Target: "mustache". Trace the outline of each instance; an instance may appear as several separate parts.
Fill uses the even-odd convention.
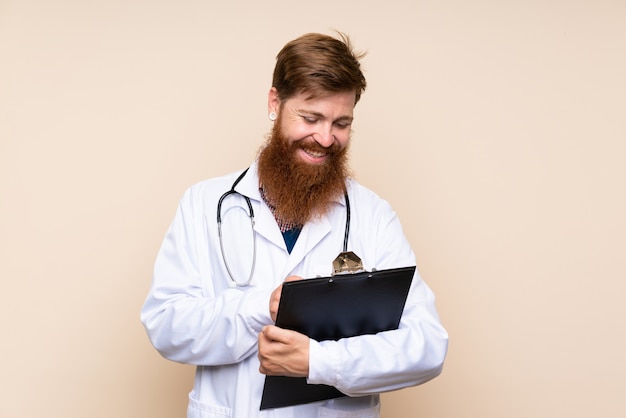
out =
[[[301,140],[293,142],[290,147],[292,150],[296,149],[300,149],[311,152],[316,153],[321,153],[329,155],[334,155],[338,154],[341,150],[341,148],[337,142],[333,142],[329,147],[325,147],[321,145],[316,141],[312,138],[306,138]]]

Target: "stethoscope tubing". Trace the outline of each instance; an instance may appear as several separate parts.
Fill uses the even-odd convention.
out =
[[[219,199],[217,207],[217,214],[218,236],[220,245],[220,249],[223,261],[229,276],[231,280],[230,285],[233,287],[240,286],[242,287],[251,285],[255,269],[256,261],[257,245],[254,213],[250,199],[246,196],[242,195],[238,192],[234,190],[239,181],[244,177],[248,170],[246,168],[240,175],[233,184],[230,190],[224,193]],[[223,200],[232,194],[236,194],[242,196],[246,202],[249,210],[248,214],[251,224],[253,243],[253,258],[249,276],[245,282],[239,283],[235,278],[228,263],[224,249],[223,241],[221,213]]]
[[[223,194],[218,201],[217,208],[217,215],[218,235],[221,253],[223,261],[231,281],[230,285],[234,287],[238,286],[243,287],[251,285],[255,269],[257,248],[254,214],[251,201],[248,197],[243,195],[235,190],[236,186],[249,170],[245,169],[234,182],[230,189]],[[241,283],[236,280],[230,268],[225,254],[222,235],[222,219],[221,215],[222,209],[222,204],[225,199],[234,194],[236,194],[244,198],[248,207],[248,215],[250,219],[253,238],[253,258],[250,273],[247,280]],[[347,252],[349,234],[350,230],[350,223],[351,213],[350,204],[347,191],[344,191],[344,195],[346,207],[346,220],[343,244],[343,252]]]

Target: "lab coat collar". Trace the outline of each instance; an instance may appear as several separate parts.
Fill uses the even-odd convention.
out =
[[[257,161],[254,161],[252,165],[249,168],[247,172],[235,188],[236,191],[241,194],[248,197],[253,200],[260,202],[262,200],[260,194],[259,187],[258,166]]]

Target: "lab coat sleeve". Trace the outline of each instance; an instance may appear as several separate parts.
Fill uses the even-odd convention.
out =
[[[349,396],[360,396],[394,390],[423,383],[435,377],[441,373],[447,349],[448,335],[440,323],[435,307],[435,300],[432,292],[416,271],[398,330],[342,339],[338,341],[310,341],[308,382],[312,384],[325,384],[333,386]],[[414,265],[415,259],[395,213],[390,209],[381,213],[376,232],[377,251],[376,264],[379,269]]]
[[[257,336],[263,325],[272,323],[269,312],[269,299],[271,291],[254,287],[243,290],[236,288],[228,289],[216,295],[213,289],[211,277],[202,277],[200,265],[199,252],[207,251],[207,240],[200,202],[191,190],[186,192],[180,203],[175,217],[165,237],[156,259],[152,285],[141,312],[141,319],[153,345],[164,357],[177,362],[199,365],[219,365],[236,363],[256,353]]]

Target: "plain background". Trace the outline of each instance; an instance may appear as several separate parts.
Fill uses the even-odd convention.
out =
[[[183,417],[194,369],[164,360],[150,346],[138,316],[149,285],[154,257],[184,189],[197,181],[250,165],[269,130],[266,102],[276,52],[288,41],[306,32],[332,33],[334,27],[350,34],[357,48],[369,51],[363,62],[369,86],[357,108],[351,157],[356,178],[392,203],[415,250],[422,275],[436,293],[441,318],[450,334],[450,352],[442,375],[426,385],[383,395],[383,418],[420,417],[430,418],[621,417],[626,416],[626,267],[626,167],[626,2],[622,0],[493,0],[337,1],[75,0],[0,0],[0,360],[0,417]]]

